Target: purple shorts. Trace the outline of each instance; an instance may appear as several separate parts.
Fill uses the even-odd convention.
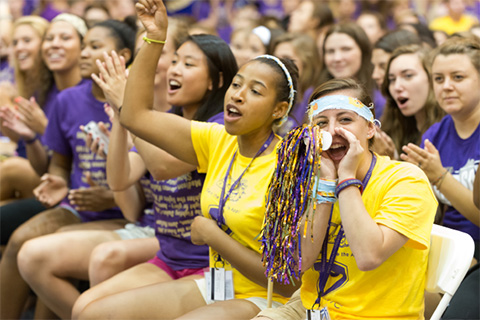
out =
[[[187,268],[179,270],[174,270],[170,267],[163,261],[156,256],[154,258],[148,261],[148,263],[151,263],[155,265],[164,271],[174,280],[176,280],[187,276],[194,275],[199,275],[203,276],[204,274],[204,268],[193,269]]]

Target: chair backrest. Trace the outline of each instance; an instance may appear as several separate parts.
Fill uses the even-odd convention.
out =
[[[426,290],[430,292],[435,292],[444,294],[431,319],[440,319],[450,300],[464,278],[471,264],[474,251],[474,242],[470,235],[460,231],[434,224],[431,233],[431,244],[428,262],[426,285]]]

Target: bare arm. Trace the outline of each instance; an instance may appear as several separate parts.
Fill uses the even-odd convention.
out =
[[[306,271],[312,267],[319,256],[321,251],[323,242],[326,235],[329,217],[332,204],[328,204],[319,204],[313,217],[312,221],[308,221],[305,238],[303,235],[301,239],[302,265],[302,272]],[[304,218],[300,230],[304,230],[305,224],[305,216]],[[313,227],[313,235],[312,232],[312,227]],[[311,227],[311,222],[313,226]]]
[[[172,179],[188,173],[197,169],[194,165],[186,163],[174,157],[166,152],[143,140],[139,138],[135,138],[135,145],[139,153],[143,159],[148,170],[155,180],[163,180]]]
[[[236,269],[249,279],[254,282],[266,288],[268,283],[265,274],[266,269],[263,266],[260,254],[246,247],[232,238],[219,228],[214,220],[206,218],[202,216],[197,216],[192,224],[192,242],[195,244],[206,244],[216,251]],[[298,288],[291,285],[284,285],[279,283],[275,283],[274,288],[275,292],[284,296],[290,296]]]
[[[34,142],[26,145],[26,149],[27,157],[35,171],[40,176],[47,172],[49,164],[49,158],[44,146],[38,139]]]
[[[67,183],[67,185],[69,185],[70,177],[70,173],[71,169],[72,161],[71,157],[65,156],[59,153],[55,152],[53,152],[52,158],[48,169],[48,173],[54,175],[58,176],[65,180]]]
[[[163,44],[152,43],[142,46],[129,73],[120,120],[124,126],[138,137],[149,142],[171,154],[181,160],[196,166],[198,164],[191,138],[191,122],[175,115],[153,110],[153,85],[157,63],[163,48]],[[137,15],[147,30],[147,37],[156,40],[165,40],[167,31],[167,16],[165,7],[160,0],[147,1],[141,0],[136,5]],[[151,2],[155,4],[152,8]]]
[[[114,115],[112,119],[112,129],[110,134],[109,153],[107,157],[107,181],[110,188],[114,191],[123,191],[135,184],[146,172],[146,167],[141,157],[137,154],[133,152],[129,152],[127,141],[129,132],[121,126],[116,115]]]
[[[474,182],[473,192],[474,202],[476,206],[476,207],[480,209],[480,167],[477,167],[477,170]]]
[[[118,191],[113,193],[115,202],[121,210],[124,217],[128,220],[132,222],[136,222],[143,213],[145,206],[145,198],[142,187],[138,182],[130,187],[123,191]]]
[[[338,197],[340,214],[346,238],[355,257],[358,268],[363,271],[373,270],[379,266],[394,253],[402,247],[407,242],[408,238],[401,234],[387,227],[377,224],[369,215],[362,200],[360,190],[355,187],[349,187],[341,191]],[[346,154],[339,164],[338,171],[338,177],[339,181],[350,178],[356,178],[358,167],[364,153],[363,147],[354,135],[350,132],[342,128],[335,128],[336,133],[344,137],[349,143],[349,148]]]

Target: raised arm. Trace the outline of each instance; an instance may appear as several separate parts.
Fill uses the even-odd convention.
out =
[[[157,63],[163,48],[163,44],[152,42],[142,46],[133,64],[127,81],[126,90],[120,117],[121,123],[130,131],[140,138],[149,142],[171,154],[181,160],[194,165],[198,164],[191,138],[191,125],[189,121],[178,116],[153,110],[153,85]],[[147,31],[146,37],[155,41],[164,41],[166,38],[168,21],[165,7],[161,0],[140,0],[136,5],[137,15]]]
[[[127,79],[124,58],[112,50],[111,55],[104,53],[104,64],[97,60],[97,64],[100,70],[100,76],[94,75],[92,77],[97,84],[102,88],[109,105],[104,108],[112,123],[112,131],[110,135],[110,157],[107,157],[107,172],[110,165],[112,174],[107,174],[107,179],[111,188],[118,191],[123,190],[135,183],[145,172],[145,167],[152,175],[157,180],[165,180],[177,177],[195,170],[195,166],[184,162],[176,158],[155,146],[139,138],[135,137],[135,146],[138,150],[138,154],[132,153],[126,156],[128,152],[127,141],[129,133],[120,123],[118,109],[122,102],[124,96],[125,86]]]
[[[107,158],[107,182],[110,188],[114,191],[123,191],[135,184],[146,172],[146,168],[144,162],[138,154],[129,151],[127,140],[129,132],[121,126],[117,115],[114,115],[112,119],[112,129],[110,134],[109,151]]]

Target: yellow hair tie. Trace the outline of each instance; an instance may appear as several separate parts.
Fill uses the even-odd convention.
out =
[[[144,35],[143,40],[149,44],[153,43],[164,44],[167,42],[165,41],[152,39],[148,38],[145,36]]]

